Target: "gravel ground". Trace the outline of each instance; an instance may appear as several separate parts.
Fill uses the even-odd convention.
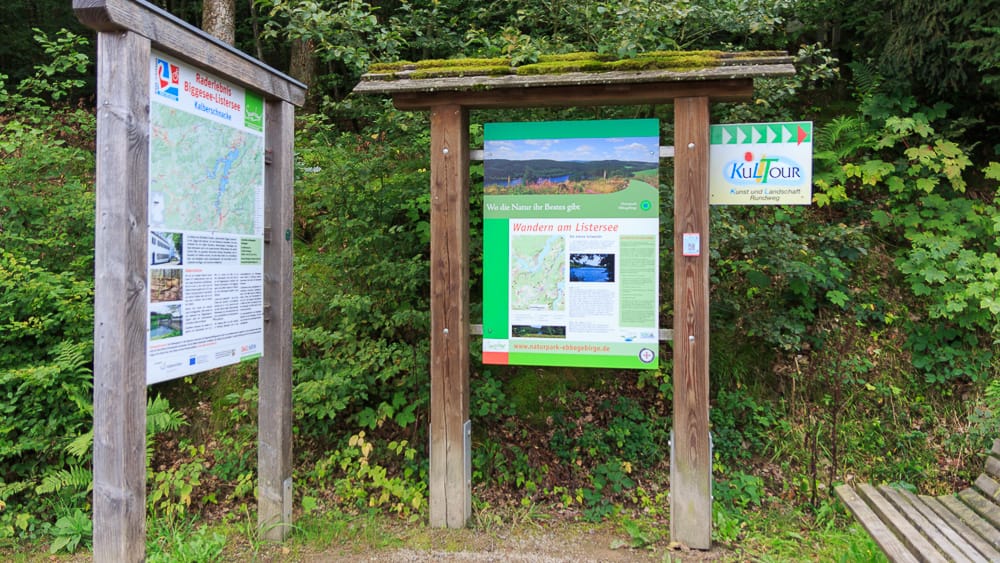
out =
[[[731,561],[739,559],[732,551],[718,546],[708,551],[669,549],[665,541],[648,549],[612,548],[623,541],[623,537],[603,530],[589,530],[580,526],[560,525],[541,529],[530,529],[502,536],[485,534],[468,530],[435,530],[429,538],[429,546],[398,548],[359,553],[329,551],[311,554],[301,559],[312,563],[327,562],[335,563],[361,561],[387,563],[460,562],[549,563],[634,562]]]

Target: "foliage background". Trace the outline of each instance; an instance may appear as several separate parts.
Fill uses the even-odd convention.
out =
[[[305,520],[372,512],[420,520],[426,509],[428,370],[429,220],[427,115],[396,111],[387,100],[348,95],[361,73],[373,62],[468,56],[504,56],[523,64],[544,53],[590,50],[622,57],[659,49],[785,49],[796,56],[798,73],[790,79],[758,81],[755,101],[713,107],[715,123],[812,119],[816,128],[813,207],[712,208],[712,419],[714,443],[716,540],[742,549],[792,553],[802,542],[781,543],[789,529],[821,546],[851,522],[830,494],[832,484],[848,481],[902,482],[926,492],[952,491],[980,471],[979,452],[1000,433],[1000,248],[1000,216],[997,212],[1000,11],[997,0],[835,2],[831,0],[569,1],[258,0],[238,3],[237,45],[279,68],[312,67],[309,107],[298,115],[296,154],[294,384],[297,511]],[[93,273],[93,44],[64,2],[12,2],[0,11],[0,170],[0,548],[74,550],[88,543]],[[472,352],[473,467],[476,522],[547,516],[620,523],[629,542],[656,545],[669,513],[670,366],[651,372],[482,367]],[[188,549],[193,560],[211,559],[227,541],[204,524],[240,525],[254,518],[256,387],[252,365],[150,387],[149,445],[150,559],[169,559]],[[624,107],[473,112],[471,137],[480,144],[485,121],[659,117],[670,139],[671,107]],[[481,192],[472,190],[472,297],[481,296]],[[662,325],[671,324],[672,250],[667,235],[662,253]],[[177,0],[157,3],[197,25],[201,2]],[[671,233],[670,162],[664,162],[662,229]],[[872,548],[857,535],[841,550],[860,558]],[[473,166],[472,186],[481,181],[481,166]]]

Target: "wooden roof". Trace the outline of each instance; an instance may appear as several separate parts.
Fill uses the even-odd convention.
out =
[[[784,52],[772,51],[729,53],[714,51],[665,52],[616,61],[599,60],[592,53],[588,59],[553,57],[539,64],[515,67],[501,59],[477,59],[439,60],[374,66],[354,89],[355,93],[391,95],[396,106],[402,109],[427,109],[436,105],[451,103],[473,108],[643,104],[669,102],[678,97],[706,96],[715,101],[740,101],[752,98],[754,78],[792,76],[795,71],[791,57]],[[698,64],[693,65],[683,56],[691,54]]]

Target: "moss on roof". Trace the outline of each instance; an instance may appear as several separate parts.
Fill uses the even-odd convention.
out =
[[[528,64],[513,69],[516,74],[521,75],[556,74],[571,72],[599,72],[605,70],[605,63],[597,60],[578,59],[576,60],[558,60]]]
[[[466,67],[477,67],[510,66],[510,58],[457,58],[455,59],[432,59],[419,61],[414,64],[416,69],[432,69],[443,68]]]
[[[537,62],[542,63],[564,61],[581,61],[585,60],[596,61],[608,61],[615,60],[614,56],[607,54],[601,54],[594,52],[571,52],[571,53],[540,55]]]
[[[722,55],[721,51],[694,51],[690,52],[670,51],[661,51],[642,55],[629,59],[624,59],[607,63],[611,70],[662,70],[687,71],[714,67],[719,66]]]
[[[508,65],[492,65],[474,66],[470,65],[468,66],[442,67],[435,67],[414,70],[408,77],[412,79],[440,78],[447,77],[480,76],[497,76],[511,74],[513,69]]]
[[[423,79],[451,77],[480,76],[560,74],[574,72],[597,72],[662,70],[684,72],[718,67],[725,64],[724,60],[745,59],[774,56],[777,52],[771,51],[754,51],[742,53],[724,53],[720,51],[657,51],[637,55],[631,58],[616,59],[608,55],[589,52],[580,52],[539,56],[537,62],[517,66],[508,58],[474,58],[434,59],[415,62],[407,61],[373,64],[364,78],[368,80]]]

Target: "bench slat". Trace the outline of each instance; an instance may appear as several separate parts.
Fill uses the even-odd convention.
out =
[[[977,513],[996,529],[1000,533],[1000,507],[993,503],[972,487],[959,492],[959,497]]]
[[[940,553],[910,522],[906,517],[902,514],[874,487],[868,484],[861,484],[856,487],[859,494],[908,547],[913,552],[923,561],[934,562],[947,560]]]
[[[857,493],[854,489],[847,485],[841,485],[835,488],[835,492],[841,500],[849,509],[862,526],[891,560],[900,563],[919,563],[919,559],[914,554],[910,552],[908,547],[896,537],[892,531]]]
[[[888,486],[881,486],[878,490],[899,512],[903,516],[940,551],[948,558],[954,561],[969,561],[970,559],[951,539],[939,529],[937,525],[929,520],[920,509],[923,505],[915,496],[911,495],[915,503],[903,495],[901,491]],[[932,513],[934,521],[943,524],[939,518]]]
[[[937,498],[952,512],[958,516],[962,521],[988,542],[996,549],[1000,550],[1000,533],[992,526],[975,513],[956,496],[950,495]]]
[[[974,483],[975,487],[981,492],[984,497],[995,505],[1000,506],[1000,483],[991,477],[985,474],[981,474]]]
[[[987,562],[991,559],[976,545],[969,542],[960,530],[952,524],[957,523],[960,527],[964,527],[959,520],[942,506],[942,510],[951,518],[942,517],[931,504],[936,502],[936,498],[925,495],[917,495],[901,488],[898,493],[906,499],[959,550],[964,557],[976,562]],[[995,552],[991,547],[979,538],[979,543],[986,551]],[[965,528],[973,536],[978,537],[974,532]],[[961,560],[960,556],[954,559]]]
[[[970,544],[989,561],[1000,561],[1000,552],[975,531],[964,523],[963,521],[943,504],[939,498],[927,496],[920,496],[921,500],[949,525],[948,526]]]
[[[1000,479],[1000,459],[992,456],[988,456],[985,463],[985,470],[987,474],[996,479]]]

